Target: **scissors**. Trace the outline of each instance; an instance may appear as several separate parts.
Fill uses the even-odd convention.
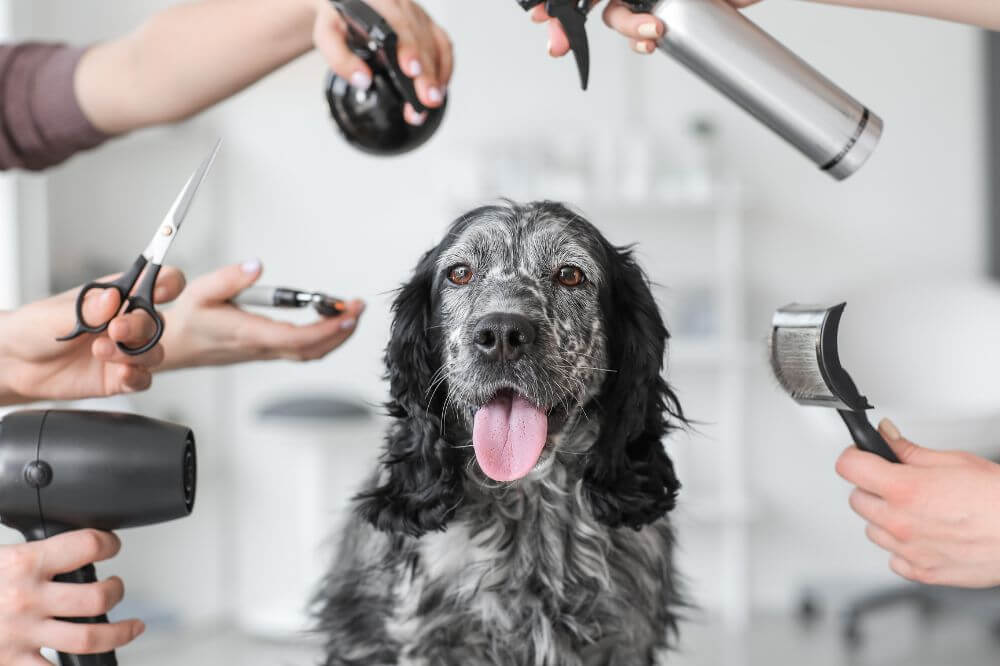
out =
[[[71,340],[84,333],[100,333],[105,331],[117,313],[98,325],[92,325],[84,320],[83,307],[87,293],[93,290],[115,289],[118,293],[122,303],[127,303],[124,313],[140,310],[149,315],[155,326],[155,331],[148,341],[137,347],[129,347],[120,342],[115,343],[120,350],[129,355],[140,355],[152,349],[159,341],[163,334],[164,324],[162,317],[153,307],[153,291],[162,263],[182,224],[202,181],[213,164],[221,144],[219,139],[210,153],[190,177],[171,206],[165,218],[158,226],[148,246],[125,273],[115,280],[108,282],[90,282],[83,286],[76,300],[76,327],[70,334],[56,339],[60,341]],[[131,293],[145,268],[145,276],[135,293]]]
[[[589,10],[595,4],[594,0],[517,0],[518,4],[526,11],[544,3],[549,16],[558,20],[562,27],[574,56],[580,77],[582,90],[586,90],[589,77],[589,43],[585,25]],[[624,4],[634,12],[648,12],[656,2],[649,0],[623,0]]]

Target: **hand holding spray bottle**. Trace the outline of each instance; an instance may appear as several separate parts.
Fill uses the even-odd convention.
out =
[[[862,166],[878,144],[884,125],[879,117],[752,22],[725,0],[623,0],[633,11],[652,13],[669,27],[657,44],[659,50],[675,59],[747,111],[795,147],[821,169],[840,181],[847,178]],[[544,2],[549,15],[562,24],[577,62],[582,85],[586,88],[589,59],[586,32],[582,29],[591,0],[517,0],[524,9],[530,9]]]

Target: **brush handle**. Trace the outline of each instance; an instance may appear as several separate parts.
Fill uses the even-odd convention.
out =
[[[847,426],[855,443],[859,449],[878,455],[890,462],[899,463],[898,459],[881,435],[871,424],[864,411],[837,410]]]

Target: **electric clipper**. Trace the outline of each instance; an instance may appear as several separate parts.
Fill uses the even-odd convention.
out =
[[[633,12],[652,13],[666,24],[667,30],[657,43],[659,50],[675,59],[752,115],[796,148],[821,169],[837,180],[843,180],[859,169],[874,151],[881,136],[883,124],[879,117],[760,28],[725,0],[622,0]],[[577,62],[584,89],[589,69],[589,48],[584,27],[590,0],[517,0],[524,9],[530,9],[544,2],[549,14],[561,22]]]
[[[394,155],[410,151],[425,143],[441,124],[447,100],[440,107],[430,108],[422,104],[417,95],[413,81],[401,69],[398,60],[398,35],[381,15],[361,0],[330,0],[344,19],[348,28],[348,45],[354,53],[363,59],[372,71],[372,83],[367,89],[356,88],[350,81],[333,73],[328,74],[325,87],[325,93],[331,114],[343,135],[351,145],[367,153],[378,155]],[[424,122],[420,126],[411,125],[405,121],[403,114],[405,103],[410,104],[417,113],[427,113]]]
[[[837,409],[858,448],[878,455],[891,462],[899,462],[897,457],[868,419],[865,411],[873,407],[864,395],[860,394],[853,380],[840,363],[838,349],[838,333],[840,321],[846,302],[829,307],[793,304],[778,309],[774,314],[770,342],[770,363],[775,376],[783,388],[799,404],[825,407]]]

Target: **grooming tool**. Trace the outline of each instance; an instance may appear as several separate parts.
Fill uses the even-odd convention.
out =
[[[125,314],[140,309],[151,318],[155,326],[155,331],[150,339],[140,346],[132,348],[118,342],[117,346],[123,352],[130,355],[139,355],[148,351],[156,345],[162,336],[164,328],[163,320],[154,307],[154,291],[156,280],[164,259],[172,244],[189,210],[200,185],[214,162],[222,141],[216,142],[211,152],[189,178],[168,211],[163,221],[158,225],[150,242],[128,270],[115,280],[108,282],[90,282],[83,286],[76,299],[76,327],[71,333],[56,339],[60,341],[71,340],[84,333],[102,333],[117,314],[96,325],[85,322],[83,308],[87,293],[94,290],[112,289],[118,292]],[[144,269],[145,276],[135,292],[131,293]]]
[[[585,27],[585,23],[593,0],[517,0],[520,5],[526,12],[543,3],[549,16],[559,21],[567,38],[577,66],[582,89],[586,91],[589,78],[589,42]]]
[[[725,0],[624,0],[632,11],[654,14],[668,26],[657,44],[660,50],[678,61],[771,129],[835,179],[843,180],[859,169],[874,151],[881,136],[883,124],[879,117],[760,28]],[[573,44],[573,37],[566,31],[575,54],[586,54],[586,33]],[[540,0],[518,0],[525,9],[540,4]]]
[[[312,292],[283,287],[259,286],[248,287],[231,300],[236,305],[288,308],[299,308],[309,306],[313,307],[319,314],[325,317],[337,316],[346,310],[346,304],[341,300],[319,292]]]
[[[194,435],[188,427],[135,415],[90,411],[32,410],[9,413],[0,422],[0,522],[21,532],[27,541],[44,539],[73,529],[92,528],[106,531],[154,524],[188,516],[194,505],[197,471]],[[115,652],[90,655],[59,654],[61,666],[116,666]],[[90,583],[97,581],[93,563],[54,578],[57,582]],[[76,623],[107,623],[107,616],[87,618],[60,618]]]
[[[857,446],[861,449],[878,455],[891,462],[899,462],[897,457],[867,418],[865,411],[872,408],[865,396],[861,395],[850,376],[841,365],[838,352],[838,333],[840,321],[846,302],[832,306],[802,305],[793,303],[777,310],[773,316],[770,346],[770,360],[772,369],[778,381],[798,404],[818,406],[837,409]]]
[[[373,73],[371,85],[366,89],[357,88],[349,81],[333,73],[327,76],[325,91],[331,114],[347,141],[360,150],[377,155],[395,155],[415,149],[428,140],[441,124],[447,100],[440,107],[428,108],[419,101],[413,81],[400,68],[397,49],[398,36],[385,19],[361,0],[330,0],[343,17],[348,27],[348,46],[367,63]],[[424,122],[418,126],[411,125],[404,120],[403,112],[405,103],[410,104],[417,113],[427,113]]]

